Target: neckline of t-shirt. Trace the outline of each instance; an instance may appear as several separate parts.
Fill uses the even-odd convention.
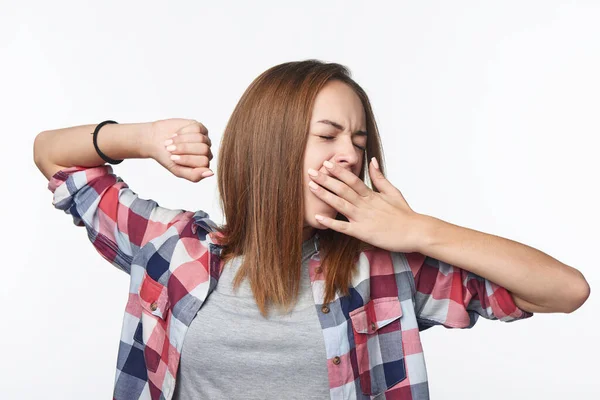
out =
[[[307,258],[317,251],[316,241],[318,237],[317,233],[313,235],[313,236],[302,243],[302,258],[303,260]]]

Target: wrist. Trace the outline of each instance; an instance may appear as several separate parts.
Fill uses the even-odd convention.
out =
[[[434,245],[435,241],[436,233],[439,227],[439,223],[443,221],[431,216],[423,214],[418,214],[417,218],[416,229],[418,236],[416,249],[418,253],[424,254]]]
[[[146,148],[146,139],[149,135],[149,123],[124,123],[122,124],[108,124],[102,127],[98,134],[98,146],[104,154],[111,158],[115,159],[148,158]]]
[[[138,156],[137,158],[150,158],[151,156],[149,145],[152,134],[152,122],[145,122],[136,124],[137,126],[134,130],[134,135],[136,142],[137,142],[135,146]]]

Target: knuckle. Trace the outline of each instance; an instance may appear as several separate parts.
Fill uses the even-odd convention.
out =
[[[183,177],[179,168],[173,167],[171,169],[170,167],[170,172],[174,175],[178,177]]]

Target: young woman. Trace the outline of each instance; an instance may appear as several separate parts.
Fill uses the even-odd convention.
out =
[[[35,163],[48,179],[54,206],[72,215],[75,225],[85,227],[94,246],[105,259],[130,275],[131,283],[119,348],[114,399],[293,399],[428,399],[427,376],[419,332],[435,325],[456,328],[472,328],[479,317],[507,322],[530,317],[536,312],[573,312],[588,298],[589,286],[580,272],[535,249],[510,240],[464,228],[413,211],[397,188],[385,178],[380,138],[368,97],[342,65],[309,60],[278,65],[261,74],[246,90],[232,114],[223,135],[216,174],[226,224],[218,227],[204,211],[169,210],[152,201],[139,198],[105,161],[114,164],[125,158],[152,158],[177,176],[196,182],[210,175],[211,141],[205,127],[195,120],[171,119],[139,124],[95,124],[42,132],[34,142]]]

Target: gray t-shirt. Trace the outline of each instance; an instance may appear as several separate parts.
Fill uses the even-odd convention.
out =
[[[274,307],[270,308],[269,318],[265,319],[258,310],[248,280],[244,280],[235,294],[232,282],[242,260],[237,256],[225,265],[217,286],[209,296],[192,322],[184,340],[173,400],[204,399],[330,399],[328,374],[324,340],[315,305],[308,270],[308,262],[315,251],[315,236],[302,243],[302,273],[298,301],[291,313],[284,314]]]

